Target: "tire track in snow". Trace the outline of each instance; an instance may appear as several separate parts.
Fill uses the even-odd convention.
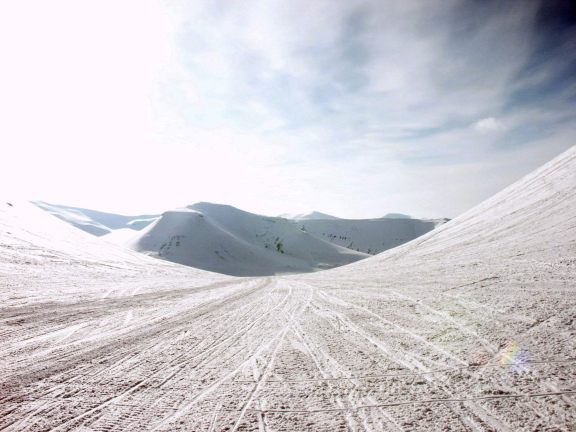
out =
[[[576,391],[562,391],[560,392],[529,393],[516,395],[491,395],[468,398],[449,398],[427,399],[412,401],[394,402],[383,404],[363,405],[345,408],[334,408],[303,410],[280,410],[268,409],[261,412],[266,413],[308,413],[337,412],[351,410],[361,410],[385,407],[408,406],[423,404],[461,403],[469,402],[473,402],[485,400],[536,398],[556,396],[576,395]],[[256,409],[251,409],[251,411],[259,411]]]
[[[219,298],[210,301],[202,305],[207,310],[201,311],[197,311],[193,314],[196,319],[220,308],[224,305],[236,301],[241,300],[265,287],[268,282],[267,278],[262,285],[260,284],[255,287],[242,288],[246,290],[236,294],[233,293],[224,298]],[[142,387],[142,385],[148,382],[160,372],[161,370],[150,376],[145,380],[138,382],[123,392],[118,396],[107,399],[98,406],[69,421],[74,421],[85,417],[94,412],[96,412]],[[150,340],[154,345],[158,339],[162,340],[166,337],[162,335],[162,329],[167,329],[164,333],[168,334],[174,331],[174,322],[170,321],[167,323],[161,323],[157,331],[146,333],[144,340]],[[186,315],[183,318],[181,313],[174,317],[176,323],[186,323],[190,321],[191,317]],[[141,351],[141,340],[139,344],[133,344],[133,350]],[[101,354],[101,349],[95,348],[88,351],[97,354]],[[81,358],[90,358],[93,357],[84,354]],[[124,343],[120,341],[120,347],[124,348]],[[66,369],[71,368],[68,364]],[[68,424],[68,420],[64,425]]]
[[[393,352],[380,341],[372,336],[338,312],[332,309],[331,312],[337,316],[355,332],[375,345],[386,355],[392,360],[407,368],[412,370],[416,369],[426,373],[430,372],[429,368],[423,365],[413,357],[408,356],[404,350],[403,359],[398,358],[397,349]],[[405,334],[412,336],[416,340],[420,341],[424,338],[412,332],[374,313],[363,307],[345,301],[341,299],[337,299],[323,291],[318,294],[325,299],[329,304],[338,304],[364,311],[388,325],[392,324],[396,328],[404,330]],[[509,427],[491,413],[484,408],[477,405],[472,401],[462,401],[467,405],[471,412],[484,422],[500,431],[510,431]],[[424,374],[424,379],[434,385],[452,398],[452,393],[442,380],[437,379],[434,375]],[[476,429],[474,425],[469,423],[460,413],[455,412],[463,423],[467,424],[472,428]],[[435,347],[436,345],[424,340],[425,345]],[[441,348],[437,347],[436,351],[442,353],[446,351]],[[467,364],[449,353],[451,357],[455,357],[461,364]]]
[[[251,355],[250,355],[236,367],[203,389],[184,405],[178,408],[177,412],[165,418],[155,425],[151,430],[154,431],[158,430],[170,424],[188,413],[189,411],[196,403],[205,398],[212,393],[219,387],[233,377],[270,345],[273,341],[266,342],[261,340],[259,345],[253,348],[254,350]],[[292,293],[292,288],[290,287],[289,291],[285,297],[273,308],[264,313],[257,319],[259,323],[278,309],[280,309],[286,305]],[[254,325],[257,323],[251,323]]]
[[[265,379],[272,367],[276,358],[279,349],[283,342],[286,335],[291,329],[294,324],[297,320],[308,307],[314,294],[313,288],[310,289],[310,297],[298,311],[295,310],[290,317],[288,317],[287,321],[280,333],[278,339],[267,363],[259,377],[255,385],[248,398],[244,403],[241,412],[232,429],[232,432],[236,432],[243,418],[246,411],[263,385],[265,385]],[[290,289],[292,293],[292,287],[290,284]],[[298,315],[297,319],[294,315]]]
[[[323,357],[327,363],[332,364],[334,369],[337,370],[340,375],[345,375],[346,373],[339,363],[316,345],[314,351],[311,344],[306,339],[302,332],[298,330],[299,326],[295,326],[294,332],[300,340],[322,376],[321,381],[336,381],[338,382],[345,381],[353,383],[355,388],[360,386],[360,384],[355,377],[331,378],[326,378],[328,375],[317,358],[318,355]],[[393,417],[382,409],[380,409],[381,414],[389,421],[388,424],[393,427],[394,430],[403,431],[403,430],[397,423]],[[362,421],[354,420],[358,423],[363,425],[364,430],[368,431],[373,430],[367,425],[365,417]],[[346,419],[349,428],[354,429],[351,425],[350,419]],[[303,382],[301,381],[283,381],[284,383],[297,382]],[[342,405],[342,401],[340,400],[336,402]],[[352,402],[351,398],[348,399]]]

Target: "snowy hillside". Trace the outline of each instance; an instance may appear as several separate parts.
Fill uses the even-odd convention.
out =
[[[184,279],[192,283],[193,279],[201,276],[207,280],[220,280],[222,276],[193,269],[154,259],[130,250],[109,244],[96,237],[75,228],[27,202],[9,200],[5,202],[0,202],[0,304],[11,296],[18,297],[23,286],[27,289],[41,282],[43,292],[37,291],[32,294],[38,297],[50,293],[62,294],[79,288],[87,293],[92,289],[116,291],[116,286],[108,286],[106,280],[122,281],[126,282],[138,278],[140,290],[145,288],[140,278],[144,275],[148,275],[150,284],[146,283],[146,289],[157,289],[164,285],[156,279]],[[18,284],[14,283],[13,274],[23,274],[24,278]]]
[[[555,259],[576,252],[576,145],[554,160],[462,215],[413,241],[366,261],[360,267],[372,273],[382,272],[379,266],[387,263],[396,266],[396,262],[408,265],[412,262],[435,260],[439,266],[453,266],[457,261],[478,266],[482,263],[501,263],[502,259],[518,262],[527,262],[542,254],[548,259]]]
[[[260,216],[240,210],[230,206],[205,203],[198,203],[181,210],[165,212],[161,218],[129,240],[125,245],[135,250],[171,261],[203,269],[237,276],[256,275],[268,275],[284,273],[307,272],[335,267],[363,259],[366,255],[337,246],[306,233],[294,224],[283,218]]]
[[[362,254],[373,255],[407,242],[433,229],[446,220],[420,220],[397,214],[379,219],[349,220],[314,211],[310,213],[278,217],[278,218],[253,215],[250,223],[258,224],[238,233],[237,225],[247,213],[228,206],[218,206],[223,210],[217,212],[215,206],[208,210],[208,204],[200,203],[190,208],[202,208],[209,213],[213,223],[221,218],[218,228],[210,224],[193,223],[193,216],[189,215],[187,224],[182,221],[185,216],[176,217],[172,212],[165,212],[161,235],[146,236],[137,232],[159,219],[159,215],[126,216],[73,207],[35,202],[38,207],[82,230],[101,237],[111,243],[143,252],[175,262],[199,268],[235,275],[267,275],[277,273],[303,272],[329,268],[349,263],[359,259],[357,254],[328,247],[322,243],[327,242]],[[295,232],[293,228],[287,227],[285,218],[297,225],[297,229],[304,231],[321,241],[306,238],[316,246],[301,244],[305,248],[296,252],[297,241],[288,252],[278,249],[281,238],[277,236],[263,238],[272,230],[259,224],[264,221],[277,223],[284,230]],[[175,230],[167,230],[167,219],[178,226]],[[171,237],[178,237],[188,235],[185,241],[172,242]],[[273,250],[284,254],[283,258],[268,252]],[[259,236],[261,241],[254,242],[253,236]],[[221,220],[228,211],[231,217]],[[190,230],[187,235],[183,230]]]
[[[365,253],[375,255],[385,250],[390,249],[412,240],[430,231],[445,222],[445,220],[427,220],[396,218],[382,218],[378,219],[363,219],[359,220],[339,219],[314,219],[298,220],[298,226],[317,237],[324,239],[334,244]]]
[[[233,275],[264,275],[314,271],[343,265],[365,257],[399,245],[424,234],[438,225],[438,221],[376,219],[372,220],[346,220],[318,212],[291,216],[289,220],[293,227],[283,218],[265,217],[244,212],[229,206],[200,203],[189,207],[208,214],[209,220],[204,219],[204,215],[196,216],[186,211],[166,212],[163,216],[163,221],[144,233],[137,232],[159,219],[158,215],[126,216],[73,207],[35,202],[38,207],[84,231],[104,238],[107,242],[126,247],[174,262],[212,271]],[[339,247],[331,247],[326,242]]]
[[[122,229],[140,230],[148,225],[158,218],[160,215],[149,215],[129,216],[121,215],[74,207],[52,204],[36,200],[33,204],[64,221],[84,231],[97,236],[102,236],[110,233],[115,230]]]

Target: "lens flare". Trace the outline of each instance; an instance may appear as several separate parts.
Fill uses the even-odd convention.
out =
[[[527,371],[527,366],[528,356],[526,351],[522,349],[516,341],[510,341],[506,346],[502,352],[499,361],[500,367],[516,373],[522,373]]]

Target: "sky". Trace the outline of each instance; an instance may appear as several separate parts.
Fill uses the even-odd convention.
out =
[[[385,0],[245,0],[241,1],[127,0],[20,0],[0,3],[0,194],[12,198],[37,200],[127,214],[159,212],[201,201],[223,203],[261,214],[302,213],[314,210],[349,218],[379,217],[393,211],[421,217],[455,217],[518,179],[576,143],[576,12],[570,0]]]

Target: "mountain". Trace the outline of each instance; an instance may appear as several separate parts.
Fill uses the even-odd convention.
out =
[[[410,216],[398,213],[389,213],[382,218],[374,219],[344,219],[315,211],[307,214],[290,215],[286,214],[281,216],[296,222],[301,229],[317,237],[339,246],[367,254],[373,255],[398,246],[414,239],[432,230],[449,219],[414,219]]]
[[[64,279],[75,273],[97,272],[113,270],[126,277],[133,271],[137,273],[150,273],[157,270],[181,272],[185,267],[154,259],[139,253],[104,242],[99,238],[77,229],[70,225],[68,221],[59,220],[29,202],[9,201],[0,203],[0,264],[0,275],[9,276],[11,268],[16,269],[21,266],[33,273],[37,271],[47,280],[63,271]],[[197,275],[205,272],[189,269],[188,275]],[[46,268],[51,268],[50,274],[43,274]]]
[[[41,201],[35,201],[33,204],[62,220],[84,231],[97,236],[102,236],[110,233],[115,230],[122,229],[141,230],[159,217],[159,215],[150,215],[128,216],[68,206],[52,204]]]
[[[238,276],[270,275],[284,273],[309,272],[344,265],[367,257],[367,255],[347,249],[316,237],[300,229],[296,224],[283,218],[261,216],[240,210],[231,206],[207,203],[197,203],[184,209],[166,212],[155,222],[129,240],[125,245],[135,250],[160,258],[202,269]]]
[[[398,246],[429,232],[446,221],[444,220],[427,220],[392,218],[382,218],[378,219],[362,219],[358,220],[344,219],[318,219],[298,220],[297,223],[300,228],[313,235],[337,245],[361,252],[373,255]]]
[[[411,216],[399,213],[387,213],[387,214],[383,216],[383,218],[392,219],[409,219],[413,218]]]
[[[111,243],[123,246],[171,261],[203,269],[234,275],[264,275],[280,273],[307,272],[343,265],[365,257],[402,244],[427,232],[439,225],[439,221],[377,219],[367,220],[348,220],[317,212],[295,215],[289,219],[259,216],[236,209],[230,206],[199,203],[184,210],[167,212],[162,215],[163,221],[156,224],[154,229],[139,234],[138,231],[161,219],[159,215],[127,216],[74,207],[38,202],[33,202],[36,206],[84,231],[101,237]],[[197,210],[201,215],[194,215],[189,210]],[[184,236],[185,240],[170,241]]]
[[[380,265],[389,264],[395,266],[400,263],[409,267],[416,263],[432,263],[445,269],[455,267],[460,263],[473,268],[484,269],[486,278],[494,273],[489,267],[500,268],[503,262],[512,268],[522,263],[522,267],[529,263],[533,267],[525,270],[530,273],[536,272],[539,267],[538,260],[542,259],[546,262],[562,260],[564,256],[572,256],[576,248],[576,145],[547,164],[467,212],[412,241],[366,261],[363,269],[373,274],[385,271]],[[572,265],[576,262],[567,262],[562,265]]]
[[[38,207],[82,230],[101,237],[110,243],[126,247],[171,261],[203,269],[234,275],[266,275],[279,273],[307,272],[343,265],[397,246],[428,232],[446,220],[391,219],[387,218],[359,220],[342,219],[318,212],[282,217],[265,217],[242,211],[230,206],[205,203],[198,203],[182,210],[165,212],[162,216],[156,215],[127,216],[41,202],[34,202]],[[151,229],[141,232],[146,226]]]
[[[63,223],[29,204],[0,201],[0,386],[0,428],[13,431],[48,430],[230,430],[254,430],[535,431],[576,431],[574,364],[576,351],[576,153],[576,146],[461,216],[412,241],[374,257],[322,272],[274,277],[236,278],[213,274],[116,248]],[[209,206],[185,211],[208,218]]]
[[[338,217],[315,211],[309,213],[299,214],[285,214],[280,216],[287,219],[300,220],[305,220],[328,219],[339,219]]]

